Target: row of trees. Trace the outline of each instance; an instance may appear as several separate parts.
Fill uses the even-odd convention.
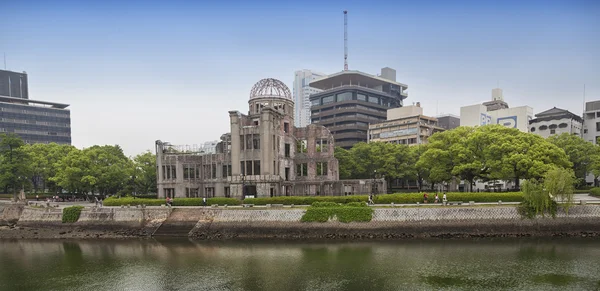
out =
[[[448,183],[455,179],[466,180],[470,191],[475,181],[513,181],[517,189],[521,179],[542,179],[549,170],[555,168],[569,169],[574,172],[578,184],[584,185],[586,173],[593,173],[596,177],[600,176],[600,148],[574,135],[565,134],[545,139],[535,134],[525,133],[513,128],[507,128],[500,125],[491,125],[480,127],[461,127],[451,130],[437,133],[430,137],[428,144],[411,146],[385,143],[359,143],[349,150],[337,148],[335,154],[339,161],[340,178],[345,179],[363,179],[372,178],[376,175],[383,175],[388,182],[397,179],[409,179],[416,180],[421,190],[425,181],[431,185]]]
[[[10,134],[0,134],[0,188],[9,193],[14,193],[16,200],[18,192],[22,189],[31,189],[35,192],[47,190],[52,193],[61,193],[63,189],[70,193],[87,194],[98,194],[102,195],[133,192],[144,193],[156,193],[156,160],[155,155],[149,152],[138,155],[132,159],[126,157],[119,146],[94,146],[80,150],[70,145],[46,144],[40,144],[26,145],[18,136]]]

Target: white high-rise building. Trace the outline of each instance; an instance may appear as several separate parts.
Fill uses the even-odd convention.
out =
[[[310,124],[310,118],[311,114],[310,109],[311,105],[309,99],[309,95],[323,91],[308,86],[312,80],[325,76],[325,74],[309,70],[304,69],[295,72],[295,75],[293,87],[293,100],[295,104],[295,127],[304,127]]]

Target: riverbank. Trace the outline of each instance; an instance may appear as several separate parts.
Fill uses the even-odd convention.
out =
[[[333,218],[326,222],[300,222],[306,209],[295,208],[277,209],[239,209],[190,207],[180,208],[84,208],[76,223],[62,223],[62,209],[40,208],[21,205],[4,205],[0,210],[4,226],[0,227],[0,239],[37,238],[67,239],[152,237],[188,237],[201,240],[264,239],[284,239],[289,240],[324,239],[351,240],[432,238],[505,237],[600,237],[600,205],[579,205],[571,207],[568,214],[560,211],[555,218],[522,219],[514,206],[477,207],[467,206],[430,207],[374,208],[371,221],[344,223]]]

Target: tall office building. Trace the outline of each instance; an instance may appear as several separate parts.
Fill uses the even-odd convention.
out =
[[[0,133],[13,133],[21,137],[25,143],[48,143],[71,144],[70,110],[66,108],[70,105],[59,103],[29,99],[28,82],[27,74],[8,71],[0,70]]]
[[[461,107],[460,112],[460,126],[482,126],[492,124],[499,124],[511,128],[516,128],[523,132],[529,132],[529,122],[532,118],[533,114],[533,109],[528,106],[524,106],[509,108],[508,104],[504,102],[501,89],[492,89],[492,100],[485,103]]]
[[[337,146],[348,149],[358,142],[367,142],[367,133],[369,129],[369,124],[386,121],[388,109],[402,107],[404,99],[408,96],[407,92],[408,86],[396,81],[396,70],[389,68],[382,68],[380,76],[375,76],[358,71],[344,71],[317,79],[310,83],[311,87],[325,91],[310,95],[311,107],[311,122],[325,126],[332,132]]]
[[[310,118],[310,106],[309,95],[323,91],[309,86],[310,82],[325,75],[324,74],[304,69],[295,72],[295,75],[293,87],[293,100],[295,104],[295,127],[305,127],[311,123]]]

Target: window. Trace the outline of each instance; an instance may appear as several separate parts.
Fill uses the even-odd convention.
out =
[[[254,160],[253,166],[254,166],[253,176],[254,175],[259,175],[261,174],[260,165],[260,160]]]
[[[253,149],[260,149],[260,136],[258,135],[253,135]]]
[[[368,98],[368,102],[372,103],[377,104],[379,103],[379,99],[377,97],[369,96]]]
[[[240,163],[240,167],[241,175],[246,175],[245,166],[245,161],[241,161]]]
[[[544,130],[548,129],[548,126],[544,125],[543,125],[539,127],[539,130]]]
[[[585,129],[583,130],[584,134],[587,134],[589,132],[587,131],[589,130]]]
[[[240,150],[244,150],[245,148],[244,146],[245,144],[244,140],[245,141],[244,135],[240,135]]]
[[[285,145],[285,157],[289,158],[290,156],[290,145],[291,144],[287,143]]]
[[[289,124],[288,122],[284,122],[284,132],[287,133],[289,132]]]
[[[557,126],[560,128],[567,128],[568,126],[568,124],[566,123],[562,123]]]
[[[555,129],[551,129],[550,132],[550,134],[555,134],[556,132],[556,130]]]
[[[328,173],[328,166],[327,162],[318,162],[317,164],[316,162],[317,175],[327,175]]]
[[[252,149],[252,145],[253,141],[252,138],[252,134],[248,134],[248,136],[247,134],[245,138],[246,142],[246,146],[245,148],[246,150],[250,150]]]
[[[246,175],[253,175],[252,168],[252,161],[248,161],[244,162],[246,163]]]
[[[298,140],[297,143],[297,152],[300,153],[306,153],[307,151],[307,141],[305,140]]]
[[[226,186],[224,188],[224,193],[225,197],[230,198],[231,196],[230,187]]]
[[[322,100],[322,104],[324,105],[329,103],[333,103],[334,101],[334,96],[326,96],[328,97],[323,97]]]
[[[231,176],[231,165],[223,165],[222,168],[222,173],[223,171],[222,176],[224,178],[228,178],[226,177]]]
[[[556,129],[558,126],[555,124],[552,124],[548,127],[552,130],[553,129]]]
[[[317,100],[312,100],[311,103],[312,106],[317,106],[321,105],[320,103],[320,99],[315,99]]]
[[[531,130],[531,132],[535,132],[536,128],[534,127],[532,127]]]
[[[317,141],[317,145],[316,150],[318,152],[328,152],[328,144],[327,140],[321,139]]]
[[[338,94],[337,95],[337,101],[340,102],[344,101],[348,101],[352,100],[352,92],[346,92]]]
[[[597,122],[596,125],[596,131],[600,131],[600,122]]]
[[[302,163],[304,164],[296,164],[296,175],[299,176],[307,176],[307,168],[308,168],[306,163]]]
[[[367,96],[363,94],[357,94],[357,100],[362,101],[367,101]]]

